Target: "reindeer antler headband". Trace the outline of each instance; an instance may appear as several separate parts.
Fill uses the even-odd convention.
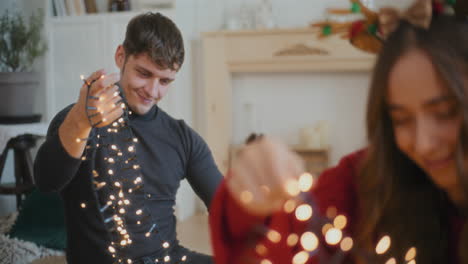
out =
[[[382,46],[383,41],[392,33],[397,29],[401,21],[406,21],[417,27],[428,29],[431,23],[432,17],[441,14],[447,14],[454,15],[455,13],[453,8],[455,4],[456,0],[412,0],[415,2],[408,8],[404,9],[400,9],[393,7],[384,7],[376,11],[371,10],[359,0],[351,0],[352,4],[352,9],[347,13],[360,13],[362,19],[357,21],[345,22],[320,22],[312,25],[322,28],[320,35],[325,36],[332,34],[340,33],[345,38],[349,38],[351,43],[358,48],[367,52],[378,53]],[[329,10],[333,14],[344,14],[343,10],[336,10]]]

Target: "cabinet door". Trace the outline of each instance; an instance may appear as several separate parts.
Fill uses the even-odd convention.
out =
[[[76,102],[79,94],[79,90],[82,85],[80,75],[87,76],[97,69],[107,67],[109,58],[105,58],[103,53],[105,43],[104,34],[104,20],[100,17],[89,17],[85,20],[77,18],[54,19],[49,23],[50,27],[49,34],[49,51],[48,92],[48,114],[49,118],[53,116],[59,111],[69,104]]]

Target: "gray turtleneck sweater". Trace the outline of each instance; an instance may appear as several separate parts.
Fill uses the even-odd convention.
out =
[[[132,203],[126,207],[127,213],[125,217],[128,231],[132,238],[133,243],[119,251],[127,258],[136,259],[150,255],[164,256],[172,248],[164,249],[161,244],[166,241],[173,247],[178,246],[176,235],[176,220],[174,214],[175,197],[181,180],[186,179],[208,208],[222,176],[215,164],[210,151],[203,139],[182,120],[175,120],[155,105],[146,115],[130,115],[129,125],[139,141],[136,145],[136,160],[141,167],[136,171],[114,168],[118,175],[113,177],[128,178],[128,182],[122,182],[126,191],[136,176],[142,176],[144,187],[127,195]],[[94,183],[99,182],[112,182],[107,174],[109,165],[106,159],[110,156],[109,144],[128,144],[129,133],[106,134],[107,128],[93,129],[92,134],[106,135],[100,143],[106,145],[96,149],[94,157],[84,161],[74,158],[67,154],[60,141],[58,134],[58,129],[72,105],[59,112],[51,123],[45,143],[39,149],[34,166],[36,184],[40,190],[59,192],[64,201],[67,232],[67,259],[69,264],[84,263],[112,263],[116,260],[111,257],[108,250],[113,234],[112,229],[113,223],[105,221],[115,213],[109,208],[104,209],[112,190],[109,184],[96,191]],[[144,236],[154,224],[155,228],[149,237]],[[144,209],[140,217],[132,213],[139,209]],[[100,176],[94,179],[92,171],[93,167]],[[122,161],[131,157],[127,153],[122,157]],[[82,202],[86,204],[86,208],[81,207]]]

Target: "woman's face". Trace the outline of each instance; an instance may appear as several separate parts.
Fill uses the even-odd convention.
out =
[[[419,50],[412,50],[398,60],[390,74],[388,96],[388,110],[392,121],[396,143],[400,150],[404,153],[418,165],[428,174],[435,184],[449,193],[456,192],[460,189],[457,174],[455,156],[462,121],[462,117],[456,100],[446,85],[439,76],[430,59],[425,53]]]

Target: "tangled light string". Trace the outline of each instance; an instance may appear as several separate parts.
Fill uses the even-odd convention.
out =
[[[86,104],[86,114],[92,129],[88,138],[77,138],[76,143],[86,142],[85,150],[81,158],[83,161],[90,160],[93,177],[93,186],[97,197],[104,198],[102,193],[109,199],[101,204],[98,198],[98,207],[106,227],[111,235],[111,241],[107,249],[114,259],[114,263],[120,264],[124,263],[131,264],[133,260],[126,256],[123,250],[133,243],[131,232],[127,227],[127,219],[128,214],[138,217],[137,226],[148,226],[145,237],[149,238],[158,232],[156,223],[151,223],[151,212],[145,208],[144,199],[142,207],[130,212],[131,204],[135,204],[139,201],[134,199],[137,193],[142,191],[144,187],[143,177],[140,172],[141,168],[137,160],[136,147],[138,140],[129,124],[129,117],[132,113],[123,99],[111,107],[122,107],[123,115],[109,126],[101,129],[96,127],[108,120],[103,119],[93,124],[92,118],[103,113],[100,108],[89,106],[89,100],[95,100],[104,101],[103,97],[90,95],[91,86],[96,80],[89,82],[81,77],[87,87]],[[95,167],[97,149],[107,150],[110,155],[103,158],[107,167],[101,169],[106,173],[99,173]],[[124,132],[128,132],[128,136],[124,136],[123,142],[124,146],[119,149],[118,142],[104,142],[104,138],[109,137],[112,141],[112,134],[120,134],[121,138]],[[161,239],[165,255],[162,261],[166,263],[171,260],[168,250],[171,246],[168,242]],[[82,201],[79,206],[84,210],[88,205]],[[179,261],[185,262],[188,258],[184,255]],[[113,96],[118,96],[120,92],[115,92]],[[103,74],[98,78],[105,78]],[[159,263],[159,258],[154,260]]]
[[[302,234],[289,233],[285,238],[279,232],[264,225],[255,227],[252,234],[249,238],[249,244],[253,246],[260,259],[259,258],[247,256],[244,263],[274,264],[274,260],[268,258],[268,249],[265,243],[259,242],[259,238],[265,238],[270,242],[276,244],[284,240],[290,248],[300,246],[301,250],[293,256],[290,263],[295,264],[305,264],[313,257],[319,255],[319,249],[323,246],[333,246],[338,249],[329,258],[324,260],[321,258],[320,264],[341,264],[346,258],[349,253],[362,258],[367,263],[381,263],[377,261],[388,252],[391,246],[391,238],[387,235],[383,236],[376,245],[374,252],[370,253],[355,246],[352,237],[346,234],[344,230],[348,222],[346,216],[342,215],[337,215],[337,210],[333,206],[327,209],[327,216],[319,215],[316,203],[309,192],[313,185],[313,176],[309,173],[305,173],[297,180],[289,180],[285,185],[286,190],[294,199],[287,200],[283,207],[284,212],[293,215],[298,222],[306,223],[307,227]],[[404,264],[416,264],[417,249],[412,247],[405,254]],[[240,194],[241,201],[245,203],[250,203],[253,197],[252,193],[245,191]],[[398,263],[395,257],[389,257],[385,264],[396,264]],[[321,245],[319,237],[320,233],[323,237],[324,245]]]

